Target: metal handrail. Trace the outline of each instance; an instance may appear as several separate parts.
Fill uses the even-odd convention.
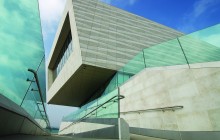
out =
[[[97,106],[90,107],[85,110],[87,110],[92,109],[99,106],[100,105],[95,105]],[[115,100],[112,101],[115,102]],[[105,108],[104,106],[103,108]]]
[[[88,116],[101,107],[107,103],[112,101],[115,97],[119,97],[116,99],[119,100],[125,98],[125,96],[121,95],[117,95],[115,96],[114,96],[102,104],[100,105],[96,108],[81,118],[73,122],[69,125],[65,127],[61,130],[58,132],[61,132],[66,129],[75,124],[87,118],[87,116]]]
[[[49,127],[50,128],[51,128],[50,125],[49,119],[48,119],[48,115],[47,115],[44,103],[42,94],[39,82],[38,78],[37,73],[36,71],[32,69],[28,69],[29,72],[33,73],[35,80],[35,81],[37,85],[39,94],[40,94],[40,98],[42,103],[46,118],[47,118],[47,120],[45,120],[46,122]],[[45,119],[44,117],[43,119]]]
[[[171,106],[169,107],[156,108],[141,110],[135,110],[131,111],[121,112],[119,113],[125,114],[130,113],[134,113],[138,112],[138,113],[142,112],[151,111],[164,111],[162,112],[169,110],[175,111],[176,110],[185,108],[182,106]]]

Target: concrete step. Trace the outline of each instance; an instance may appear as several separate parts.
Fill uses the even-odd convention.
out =
[[[13,136],[8,136],[0,137],[0,140],[117,140],[115,139],[103,139],[87,138],[78,138],[70,136],[55,136],[57,135],[51,136],[40,136],[24,135],[11,135]],[[166,140],[164,139],[157,138],[144,136],[133,134],[130,135],[130,140]]]
[[[8,136],[0,137],[0,140],[97,140],[97,139],[87,138],[79,138],[68,136],[40,136],[24,135],[10,135],[12,136]],[[114,140],[112,139],[98,139],[99,140]]]
[[[164,140],[166,139],[157,138],[144,136],[140,135],[132,134],[130,136],[130,140]]]

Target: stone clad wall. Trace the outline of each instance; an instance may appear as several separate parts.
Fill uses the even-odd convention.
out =
[[[137,113],[121,113],[121,117],[127,121],[130,127],[134,127],[151,129],[181,131],[219,131],[220,129],[220,67],[220,62],[210,62],[212,63],[192,64],[190,69],[185,66],[176,66],[145,69],[120,87],[120,94],[124,95],[126,98],[120,101],[120,112],[123,112],[156,108],[180,105],[185,108],[174,111],[152,111]]]

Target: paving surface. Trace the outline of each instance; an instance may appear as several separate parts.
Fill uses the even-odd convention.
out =
[[[139,135],[131,134],[130,139],[131,140],[166,140],[164,139],[156,138],[152,137],[148,137]]]
[[[96,140],[96,139],[84,138],[79,138],[64,136],[38,136],[22,135],[12,135],[14,136],[9,136],[1,137],[0,135],[0,140]],[[98,139],[99,140],[113,140],[111,139]]]
[[[112,139],[97,139],[83,138],[79,138],[64,136],[38,136],[22,135],[12,135],[14,136],[10,136],[0,137],[0,140],[114,140]],[[143,136],[133,134],[131,134],[131,136],[130,140],[165,140],[163,139],[156,138]]]

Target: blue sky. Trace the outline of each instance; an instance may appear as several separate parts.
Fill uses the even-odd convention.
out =
[[[214,25],[220,23],[220,0],[100,0],[114,6],[146,18],[175,29],[185,33],[189,33]],[[65,5],[66,0],[39,0],[42,28],[46,58],[48,57],[58,25]],[[49,115],[52,125],[58,127],[61,119],[63,115],[67,114],[74,110],[73,108],[55,106],[49,105],[48,107]]]
[[[216,24],[220,22],[220,0],[102,0],[112,5],[141,16],[157,22],[175,29],[181,31],[185,33],[190,33]]]

